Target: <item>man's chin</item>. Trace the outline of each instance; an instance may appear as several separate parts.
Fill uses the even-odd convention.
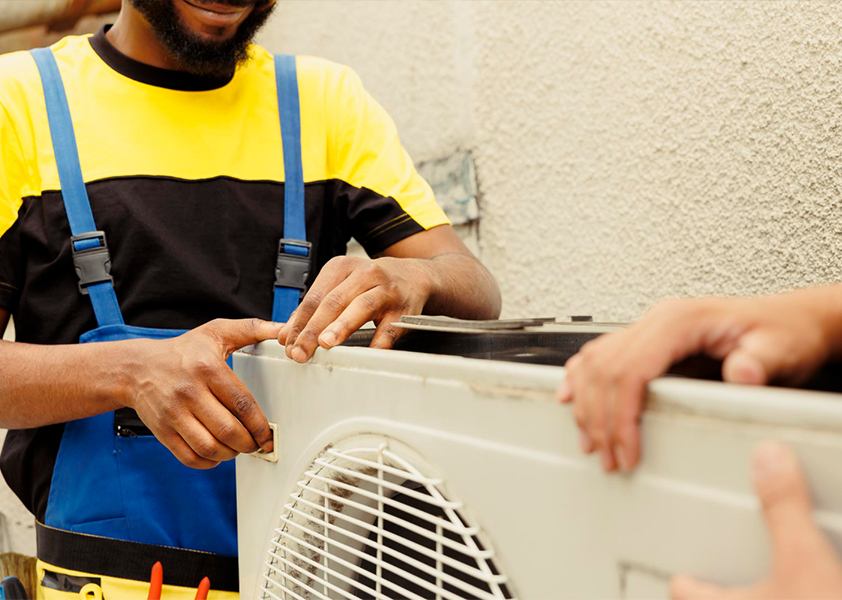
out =
[[[129,0],[135,10],[141,14],[150,26],[155,36],[167,49],[183,70],[199,75],[223,76],[232,74],[238,64],[247,60],[249,54],[248,47],[257,30],[266,22],[274,7],[274,2],[250,3],[244,7],[235,2],[227,3],[222,0],[215,2],[204,2],[200,0],[174,0],[170,2],[142,0]],[[232,16],[219,16],[226,11]],[[216,15],[207,15],[206,12],[216,12]]]
[[[174,0],[174,9],[180,19],[180,24],[198,38],[209,42],[229,40],[236,35],[238,29],[254,10],[254,5],[226,8],[225,4],[202,4],[185,0]]]

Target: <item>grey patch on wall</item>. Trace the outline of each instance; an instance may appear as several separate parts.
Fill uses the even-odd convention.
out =
[[[417,168],[420,175],[431,185],[438,203],[443,209],[454,226],[471,224],[479,220],[478,188],[475,167],[470,151],[460,150],[445,157],[418,163]]]
[[[421,176],[429,183],[435,195],[437,203],[442,207],[461,239],[476,256],[480,256],[479,239],[479,223],[480,219],[479,202],[479,189],[473,157],[470,151],[457,150],[447,156],[417,163],[416,168]],[[356,240],[352,239],[348,245],[347,255],[365,257],[366,253]]]

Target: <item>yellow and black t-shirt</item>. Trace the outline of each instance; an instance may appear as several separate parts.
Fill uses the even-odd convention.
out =
[[[109,43],[103,30],[93,36],[68,37],[53,46],[74,124],[82,170],[97,226],[107,234],[115,286],[126,324],[147,327],[190,329],[214,318],[271,317],[276,245],[282,236],[284,172],[272,55],[254,45],[251,58],[229,80],[212,79],[154,68],[126,57]],[[314,276],[329,259],[345,253],[346,244],[353,236],[373,255],[406,237],[449,222],[400,143],[394,124],[350,69],[315,57],[297,58],[308,240],[313,243]],[[0,307],[13,312],[18,341],[45,344],[72,343],[97,325],[89,299],[79,293],[69,247],[70,231],[61,196],[39,74],[28,52],[0,56]],[[7,481],[30,509],[43,520],[52,472],[63,425],[9,433],[0,463]]]

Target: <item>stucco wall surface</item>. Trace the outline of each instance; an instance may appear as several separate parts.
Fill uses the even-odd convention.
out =
[[[521,1],[412,0],[397,2],[341,1],[282,2],[260,41],[273,50],[321,55],[353,66],[398,124],[404,143],[417,161],[443,156],[460,147],[473,151],[481,190],[480,244],[482,257],[500,279],[507,316],[589,314],[605,319],[632,320],[660,296],[695,294],[753,294],[837,280],[842,276],[840,202],[842,179],[842,5],[832,2]]]

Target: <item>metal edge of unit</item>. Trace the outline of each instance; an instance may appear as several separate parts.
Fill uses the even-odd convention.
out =
[[[661,413],[676,413],[735,421],[749,421],[761,424],[784,425],[812,429],[842,431],[842,394],[775,387],[748,386],[681,378],[661,378],[650,383],[647,411]],[[416,377],[420,380],[452,382],[467,388],[516,398],[520,397],[549,402],[554,402],[554,393],[566,374],[563,367],[515,363],[401,351],[351,347],[338,347],[328,350],[318,349],[312,359],[300,368],[338,369],[369,372],[381,376]],[[264,342],[238,351],[238,355],[288,361],[283,347],[275,342]]]

